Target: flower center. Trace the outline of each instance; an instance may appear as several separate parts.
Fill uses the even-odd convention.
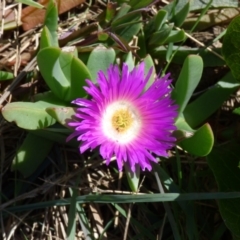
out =
[[[112,118],[112,124],[115,129],[120,133],[123,133],[128,130],[131,126],[131,125],[134,120],[132,116],[130,111],[126,109],[120,109],[115,112]]]
[[[131,103],[123,101],[118,101],[108,105],[102,117],[102,121],[103,133],[110,139],[121,144],[125,144],[131,141],[137,136],[139,131],[141,127],[141,120],[139,116],[139,114],[137,110]]]

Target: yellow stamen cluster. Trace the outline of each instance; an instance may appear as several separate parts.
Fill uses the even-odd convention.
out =
[[[112,117],[112,124],[115,130],[120,133],[124,133],[126,131],[130,128],[132,124],[134,119],[129,111],[130,110],[124,109],[120,109],[116,111]]]

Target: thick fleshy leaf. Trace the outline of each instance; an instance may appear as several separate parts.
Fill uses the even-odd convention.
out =
[[[180,146],[189,153],[194,155],[197,156],[204,156],[208,155],[211,151],[214,143],[214,138],[212,130],[209,124],[205,124],[197,130],[192,137],[186,139],[178,143],[179,147]]]
[[[16,170],[22,173],[24,177],[27,177],[34,173],[35,169],[36,170],[46,157],[51,149],[54,142],[45,138],[40,137],[33,134],[29,133],[21,146],[18,150],[12,164],[12,170]]]
[[[50,0],[48,5],[47,6],[45,17],[44,25],[45,25],[41,34],[40,45],[40,49],[44,49],[43,48],[52,46],[54,47],[58,47],[58,37],[57,33],[58,23],[58,10],[56,5],[54,1],[53,3],[53,0]]]
[[[149,38],[154,32],[158,32],[162,30],[163,26],[167,24],[167,22],[166,22],[168,18],[168,12],[162,9],[158,11],[157,14],[146,23],[144,25],[144,32],[146,37]]]
[[[156,31],[160,31],[162,27],[165,23],[168,17],[168,12],[162,9],[159,11],[158,12],[154,19],[154,27]]]
[[[0,72],[0,81],[10,80],[14,78],[14,76],[11,72],[1,71]]]
[[[105,74],[108,67],[109,69],[109,65],[114,63],[116,55],[114,50],[111,48],[107,48],[101,45],[97,47],[96,47],[91,53],[88,59],[87,66],[91,74],[94,83],[95,82],[96,84],[97,74],[100,70],[104,71]]]
[[[192,136],[193,136],[193,134],[197,131],[193,129],[188,125],[188,124],[184,118],[185,117],[181,114],[177,119],[175,122],[175,124],[177,128],[177,130],[173,132],[173,136],[176,137],[177,141],[178,142],[186,138],[188,138]]]
[[[146,44],[147,40],[146,42],[146,35],[144,31],[140,31],[138,35],[138,42],[139,50],[138,48],[137,53],[140,58],[144,58],[148,53],[147,47]]]
[[[116,12],[117,4],[115,3],[110,2],[107,4],[106,13],[105,20],[106,22],[110,22],[113,18]]]
[[[142,1],[136,0],[133,0],[129,1],[130,6],[131,5],[133,9],[137,9],[146,7],[154,1],[152,0],[140,0]]]
[[[173,25],[171,24],[172,25],[168,24],[166,24],[161,28],[162,29],[158,31],[154,33],[153,33],[149,40],[149,45],[162,45],[166,40],[169,36],[171,32]]]
[[[40,49],[42,49],[48,47],[54,46],[54,43],[50,32],[48,28],[45,26],[42,31],[40,41]]]
[[[175,122],[175,126],[176,125],[178,130],[180,130],[190,132],[192,133],[196,131],[192,129],[186,121],[183,115],[181,114],[177,119]]]
[[[123,3],[117,13],[115,17],[112,21],[112,24],[110,25],[115,26],[119,26],[117,25],[126,23],[126,21],[129,16],[125,17],[123,16],[127,16],[126,15],[129,11],[131,8],[131,6],[130,6],[125,3]]]
[[[177,27],[181,26],[185,20],[189,12],[190,6],[190,1],[188,0],[181,0],[176,2],[174,1],[164,7],[165,8],[163,9],[167,11],[169,15],[169,19],[173,22],[174,22]]]
[[[164,42],[164,44],[170,43],[173,42],[173,43],[175,42],[179,42],[184,40],[185,38],[185,32],[182,30],[178,31],[174,30],[172,30],[167,38]]]
[[[194,128],[198,126],[198,125],[202,123],[218,109],[223,103],[225,101],[229,98],[230,94],[234,92],[240,85],[240,83],[235,80],[230,72],[229,72],[213,87],[209,89],[199,97],[188,105],[187,106],[184,111],[184,116],[189,125]]]
[[[188,1],[180,10],[180,11],[174,14],[172,19],[170,20],[174,22],[176,26],[180,27],[184,22],[187,17],[188,14],[190,9],[190,1]],[[179,2],[180,4],[180,1]]]
[[[132,192],[138,192],[139,183],[140,177],[140,168],[138,164],[137,166],[136,164],[135,169],[136,167],[135,172],[132,172],[132,171],[129,165],[125,163],[124,165],[125,169],[125,171],[127,178],[129,186]]]
[[[235,18],[234,18],[232,22],[229,25],[226,33],[224,37],[223,44],[222,52],[226,61],[227,64],[230,68],[234,77],[239,81],[240,81],[240,16],[239,16]]]
[[[62,99],[57,98],[51,91],[48,92],[40,93],[33,96],[33,100],[36,102],[44,102],[44,103],[46,107],[55,106],[59,106],[63,107],[68,105],[70,105],[70,103],[67,103],[67,105],[66,104],[66,102],[61,100]]]
[[[233,112],[234,113],[240,115],[240,107],[236,108],[235,108]]]
[[[132,52],[130,52],[132,51],[128,52],[126,57],[125,62],[128,66],[129,71],[132,71],[135,66],[135,63]]]
[[[46,112],[55,119],[61,124],[65,126],[66,127],[68,127],[67,122],[68,124],[68,121],[72,119],[72,118],[76,113],[75,109],[70,107],[57,107],[53,108],[46,108]]]
[[[33,102],[14,102],[6,105],[2,110],[3,117],[8,121],[11,122],[15,122],[18,127],[25,129],[32,130],[44,128],[54,124],[56,122],[55,119],[50,116],[45,110],[45,108],[50,106],[52,105],[41,102],[31,103]]]
[[[69,69],[69,65],[71,65],[71,58],[73,57],[68,55],[66,56],[63,55],[67,53],[63,53],[60,49],[48,47],[41,50],[38,54],[37,59],[41,74],[43,75],[44,79],[53,93],[58,97],[63,100],[65,100],[70,97],[70,79],[67,78],[71,76],[71,69]],[[61,58],[64,58],[65,61],[60,61]],[[66,70],[62,67],[64,66],[68,67]],[[65,96],[68,95],[67,97]]]
[[[173,44],[171,41],[167,46],[166,56],[166,60],[169,64],[170,61],[172,61],[172,57],[174,56],[173,51]]]
[[[209,165],[213,172],[219,187],[219,191],[224,192],[240,192],[240,186],[239,184],[240,180],[240,176],[239,159],[240,153],[239,142],[230,142],[230,144],[226,144],[222,147],[214,148],[212,152],[208,155],[207,160]],[[234,239],[240,239],[240,227],[239,229],[240,221],[239,217],[240,215],[240,209],[239,207],[240,203],[240,199],[230,199],[222,200],[217,201],[219,202],[219,209],[225,224],[230,230],[234,236],[233,240]]]
[[[109,34],[106,33],[102,31],[99,31],[98,34],[98,40],[103,42],[107,40],[108,38],[109,40]]]
[[[142,19],[140,14],[139,16],[137,16],[130,22],[129,23],[127,27],[116,30],[116,33],[124,39],[125,41],[130,42],[133,38],[135,36],[138,34],[142,27]]]
[[[137,35],[140,30],[142,26],[141,19],[142,19],[141,14],[140,12],[132,11],[133,12],[128,12],[131,8],[130,6],[126,4],[122,4],[122,5],[118,13],[112,22],[111,26],[114,33],[119,36],[126,41],[129,42],[131,41],[134,35]]]
[[[179,113],[182,113],[191,97],[201,78],[203,69],[203,63],[201,57],[194,55],[189,55],[185,60],[181,71],[175,86],[175,88],[172,93],[173,98],[175,99],[176,103],[179,107],[178,109]]]
[[[54,94],[59,98],[64,101],[69,102],[79,97],[82,97],[86,94],[83,88],[86,79],[92,79],[91,75],[87,68],[82,62],[82,61],[77,58],[72,54],[67,52],[62,52],[60,48],[48,47],[41,50],[38,54],[37,59],[40,71],[49,87]]]
[[[151,86],[154,81],[156,72],[153,60],[151,56],[152,55],[147,55],[143,60],[145,64],[145,70],[144,68],[145,75],[148,73],[151,68],[153,68],[152,74],[149,80],[144,89],[145,90],[146,90]]]

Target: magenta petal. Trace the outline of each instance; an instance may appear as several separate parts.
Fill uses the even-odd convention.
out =
[[[153,154],[160,156],[167,157],[168,155],[167,151],[175,145],[175,139],[172,135],[172,131],[176,129],[174,124],[174,120],[177,116],[177,106],[170,97],[172,89],[170,88],[171,81],[169,73],[162,77],[157,77],[150,87],[145,92],[144,89],[149,80],[152,75],[153,69],[151,68],[146,75],[144,74],[145,68],[144,61],[131,71],[129,71],[128,65],[124,62],[121,71],[117,65],[111,65],[106,72],[106,74],[102,71],[98,71],[97,85],[86,79],[87,86],[83,88],[92,99],[87,99],[79,98],[71,102],[77,105],[77,110],[74,116],[68,125],[75,130],[67,139],[77,138],[80,143],[80,153],[99,147],[99,151],[102,158],[106,160],[107,166],[110,162],[111,158],[115,156],[119,171],[121,171],[125,161],[129,164],[131,171],[135,172],[136,166],[140,166],[143,171],[146,170],[151,171],[152,167],[151,162],[158,162]],[[128,102],[135,111],[141,123],[141,127],[136,134],[131,132],[133,136],[130,141],[122,142],[108,134],[103,128],[104,124],[102,120],[108,106],[117,102]]]

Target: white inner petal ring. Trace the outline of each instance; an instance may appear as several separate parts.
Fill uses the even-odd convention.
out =
[[[124,101],[117,101],[107,106],[102,118],[102,125],[104,134],[110,139],[119,143],[120,144],[125,144],[132,141],[138,134],[142,124],[141,125],[141,120],[139,114],[137,110],[133,105],[128,102]]]

